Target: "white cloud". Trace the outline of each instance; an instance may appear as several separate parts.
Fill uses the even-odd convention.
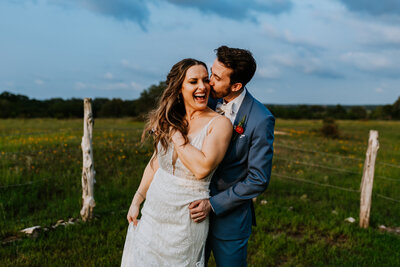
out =
[[[272,60],[277,63],[284,66],[291,67],[295,67],[297,64],[296,59],[292,56],[288,54],[277,54],[272,56]]]
[[[87,85],[85,83],[81,82],[76,82],[75,84],[75,88],[78,89],[86,89],[87,87]]]
[[[360,42],[366,44],[389,44],[400,45],[400,27],[389,25],[379,24],[377,23],[365,22],[364,29],[360,33]]]
[[[119,82],[117,83],[111,83],[106,85],[102,85],[98,86],[100,88],[98,89],[109,90],[116,90],[125,89],[129,89],[130,87],[127,83]]]
[[[328,25],[332,25],[332,34],[338,36],[338,34],[342,33],[342,37],[346,37],[346,39],[337,39],[343,42],[349,42],[364,45],[371,45],[400,44],[400,28],[398,23],[385,19],[388,17],[370,16],[366,15],[362,16],[353,13],[347,10],[337,10],[337,12],[321,12],[316,16],[320,18]]]
[[[257,75],[262,78],[266,78],[271,79],[279,77],[281,74],[280,70],[277,67],[273,66],[269,66],[267,67],[263,67],[258,69],[257,71]]]
[[[104,83],[94,84],[90,83],[76,82],[75,84],[75,88],[79,90],[84,89],[91,89],[108,91],[121,90],[140,90],[141,86],[138,84],[134,82],[127,83],[123,82],[108,83]]]
[[[292,68],[296,68],[307,74],[313,73],[314,70],[318,69],[321,64],[319,59],[314,57],[311,57],[303,58],[293,54],[292,55],[288,54],[278,54],[272,56],[272,60],[276,63],[283,66]]]
[[[131,84],[130,84],[133,89],[137,90],[141,90],[142,88],[142,86],[137,83],[132,81]]]
[[[121,61],[121,65],[125,67],[129,67],[130,66],[130,62],[126,59],[122,59]]]
[[[112,73],[110,72],[108,72],[104,74],[104,78],[110,80],[112,80],[114,77]]]
[[[364,52],[348,52],[341,55],[340,58],[342,61],[353,65],[358,68],[362,70],[372,71],[375,70],[386,69],[392,67],[392,63],[391,62],[388,58],[381,54]]]
[[[263,23],[261,27],[261,32],[268,37],[287,44],[294,46],[299,46],[305,48],[312,48],[310,49],[322,48],[321,42],[310,37],[306,36],[301,36],[294,34],[291,30],[287,29],[278,29],[271,25],[267,23]]]
[[[383,93],[384,92],[383,88],[379,87],[374,90],[378,93]]]
[[[37,79],[33,82],[38,85],[43,85],[44,83],[44,81],[40,79]]]
[[[130,61],[126,59],[122,59],[120,62],[121,66],[125,69],[131,72],[133,72],[137,75],[154,78],[155,76],[158,77],[159,77],[159,71],[154,70],[153,68],[151,69],[147,68],[143,66],[139,66],[131,63]]]

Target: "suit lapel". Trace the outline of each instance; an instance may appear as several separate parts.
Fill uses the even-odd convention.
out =
[[[244,116],[246,116],[245,121],[243,127],[245,130],[246,123],[247,123],[250,112],[251,109],[254,101],[254,99],[248,91],[246,88],[246,94],[239,109],[234,122],[234,126],[238,125]]]

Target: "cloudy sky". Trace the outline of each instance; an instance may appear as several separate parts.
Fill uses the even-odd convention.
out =
[[[249,49],[257,60],[258,68],[255,76],[248,86],[249,91],[263,103],[286,104],[392,104],[400,95],[400,0],[394,0],[206,0],[11,0],[0,0],[0,92],[8,91],[39,99],[81,97],[100,97],[130,99],[136,99],[142,90],[164,79],[173,64],[183,58],[191,57],[205,61],[210,67],[215,57],[214,49],[221,45]]]

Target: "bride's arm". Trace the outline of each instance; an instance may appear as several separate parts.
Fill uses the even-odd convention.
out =
[[[148,189],[153,179],[155,173],[159,167],[158,159],[157,158],[153,152],[153,155],[146,167],[143,174],[142,179],[138,188],[134,196],[130,207],[127,215],[127,219],[129,223],[133,222],[136,226],[137,224],[137,216],[139,215],[139,211],[141,203],[145,200]]]
[[[184,146],[184,139],[182,135],[179,131],[176,131],[172,137],[174,148],[177,153],[180,160],[195,176],[197,179],[201,179],[207,176],[222,160],[228,147],[232,133],[232,125],[229,119],[224,116],[215,119],[211,124],[208,130],[208,134],[205,139],[201,150],[200,150],[188,143]]]

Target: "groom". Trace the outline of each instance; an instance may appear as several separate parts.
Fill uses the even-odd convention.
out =
[[[256,63],[251,53],[246,50],[221,46],[216,51],[217,57],[212,65],[210,81],[212,97],[219,100],[210,99],[209,106],[218,111],[223,111],[224,115],[231,120],[234,130],[230,144],[223,160],[213,175],[210,186],[210,198],[193,202],[189,207],[192,219],[196,222],[203,221],[210,213],[210,226],[206,249],[206,260],[207,262],[212,250],[217,266],[247,266],[247,246],[251,231],[251,226],[255,224],[255,215],[252,199],[266,190],[270,179],[272,162],[275,119],[268,109],[251,95],[245,87],[254,75],[256,68]]]

